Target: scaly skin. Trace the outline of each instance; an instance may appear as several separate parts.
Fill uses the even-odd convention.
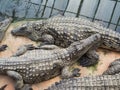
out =
[[[15,35],[20,35],[25,36],[35,41],[40,41],[44,39],[42,38],[46,33],[50,34],[54,37],[55,41],[54,43],[59,46],[65,47],[68,46],[73,42],[77,40],[81,40],[86,38],[92,35],[93,34],[97,33],[101,34],[103,41],[103,45],[102,43],[101,47],[106,48],[117,51],[120,51],[120,33],[114,31],[109,29],[107,29],[98,24],[94,23],[84,19],[72,17],[56,17],[45,20],[37,21],[36,22],[28,23],[12,31],[12,34]]]
[[[116,60],[112,62],[109,66],[110,67],[111,67],[115,65],[120,64],[120,59],[116,59]]]
[[[120,59],[117,59],[111,63],[106,71],[104,71],[103,75],[114,75],[120,72]]]
[[[26,83],[31,83],[29,84],[37,83],[42,81],[47,80],[60,74],[63,67],[68,67],[68,66],[73,64],[83,55],[91,48],[95,45],[93,44],[99,43],[101,40],[101,36],[98,34],[94,34],[88,38],[81,41],[78,41],[71,44],[68,48],[64,48],[55,50],[47,50],[41,49],[29,51],[29,52],[24,54],[24,55],[17,57],[1,58],[0,61],[0,73],[2,74],[6,74],[11,77],[18,80],[16,86],[20,88],[24,86],[23,82]]]
[[[68,36],[68,35],[66,36],[64,35],[63,41],[61,37],[60,39],[54,36],[56,34],[52,33],[54,34],[53,36],[48,34],[43,34],[41,37],[41,35],[38,28],[42,28],[41,29],[43,28],[42,23],[42,21],[39,21],[35,23],[34,22],[32,23],[28,23],[25,25],[24,25],[20,28],[16,30],[14,30],[13,29],[12,34],[17,35],[21,35],[26,36],[33,40],[37,41],[39,40],[45,43],[42,43],[42,45],[45,44],[53,44],[64,47],[68,47],[69,45],[75,41],[80,40],[78,37],[74,37],[72,38],[76,38],[74,39],[73,39],[69,38],[69,36],[72,37],[70,35]],[[99,59],[98,59],[99,57],[96,52],[95,54],[93,50],[92,53],[90,50],[90,54],[88,51],[86,55],[81,58],[80,59],[80,64],[83,66],[89,66],[97,63]],[[33,33],[32,31],[33,27],[32,29],[33,26],[34,28]],[[75,39],[77,38],[79,39],[75,40]],[[45,23],[44,26],[46,26]],[[67,41],[68,39],[70,41]],[[67,40],[66,39],[67,37]]]
[[[0,43],[4,37],[5,33],[7,29],[11,23],[12,22],[12,18],[7,18],[9,19],[5,19],[5,20],[0,22]]]
[[[71,17],[56,17],[52,18],[45,20],[38,21],[30,23],[25,24],[22,26],[16,29],[11,32],[14,35],[20,35],[25,36],[31,39],[32,40],[36,41],[40,41],[45,42],[42,44],[47,44],[49,43],[54,44],[58,46],[65,47],[67,47],[72,43],[76,41],[84,39],[92,35],[93,34],[97,33],[101,34],[103,42],[101,46],[101,47],[109,49],[116,51],[120,51],[120,35],[119,33],[103,27],[99,24],[94,23],[84,19]],[[81,58],[80,59],[80,64],[83,66],[89,66],[93,65],[97,63],[99,59],[99,55],[98,57],[97,53],[88,53],[90,52],[94,52],[93,50],[94,49],[93,47],[92,51],[90,49],[86,54],[86,55]],[[49,38],[48,36],[49,34]],[[51,38],[50,36],[51,34]],[[53,41],[54,39],[54,43]]]
[[[120,85],[119,81],[120,79],[120,75],[118,74],[116,75],[104,75],[94,76],[90,76],[78,78],[72,78],[64,80],[63,80],[59,82],[54,85],[53,85],[47,89],[45,90],[118,90],[120,89]]]

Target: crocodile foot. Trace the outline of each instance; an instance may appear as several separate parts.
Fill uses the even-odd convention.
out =
[[[78,68],[74,68],[72,72],[74,78],[75,77],[79,77],[80,75],[79,71],[81,70]]]
[[[99,56],[95,50],[91,50],[89,51],[84,55],[80,58],[78,62],[79,62],[81,66],[86,67],[91,66],[97,64],[99,60]]]
[[[27,90],[27,89],[24,89],[24,87],[26,87],[26,85],[24,84],[22,76],[18,72],[15,72],[15,71],[8,71],[5,73],[15,81],[14,87],[15,87],[15,90]],[[29,89],[28,90],[29,90]]]
[[[9,46],[5,45],[1,45],[3,46],[0,46],[0,51],[2,51],[7,50],[5,49]]]
[[[63,68],[61,78],[64,79],[75,77],[79,77],[80,76],[80,72],[79,74],[80,69],[79,68],[75,68],[71,70],[70,67],[71,66],[67,66]]]
[[[86,67],[94,65],[98,63],[98,59],[94,58],[90,58],[84,55],[80,60],[79,62],[81,66]]]
[[[32,45],[34,44],[27,44],[29,45],[24,45],[20,46],[17,50],[12,56],[13,57],[20,56],[27,52],[29,50],[39,49],[36,47]]]

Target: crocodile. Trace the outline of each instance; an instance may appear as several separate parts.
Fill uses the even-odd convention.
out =
[[[106,71],[103,72],[103,75],[114,75],[120,72],[120,59],[117,59],[111,63]]]
[[[26,86],[26,84],[31,84],[36,83],[47,80],[63,73],[62,78],[67,78],[75,76],[79,76],[79,69],[77,68],[74,69],[69,73],[68,74],[69,70],[67,71],[71,65],[72,65],[83,55],[91,48],[95,45],[93,44],[100,43],[101,41],[101,36],[98,34],[94,34],[86,39],[72,43],[69,47],[65,48],[49,50],[45,50],[45,46],[43,49],[32,50],[28,51],[24,54],[18,57],[0,58],[0,72],[1,74],[5,74],[12,78],[16,81],[15,86],[16,90],[24,90],[20,88],[22,88]],[[46,47],[47,49],[47,46]]]
[[[3,40],[5,33],[7,29],[11,23],[13,19],[12,18],[8,18],[0,22],[0,42]]]
[[[117,75],[103,75],[93,76],[89,76],[78,78],[73,78],[61,80],[60,82],[56,82],[55,84],[51,86],[47,89],[44,90],[120,90],[120,74],[115,74]]]
[[[93,34],[97,33],[101,34],[103,41],[103,42],[100,46],[104,48],[111,49],[111,50],[120,51],[120,35],[119,33],[109,29],[104,28],[104,27],[97,23],[95,23],[85,19],[72,17],[54,17],[46,20],[42,20],[33,22],[29,22],[19,27],[14,30],[11,31],[12,34],[16,36],[24,36],[29,38],[34,41],[40,41],[44,42],[43,45],[46,44],[54,44],[58,46],[64,47],[68,47],[69,45],[75,41],[81,40],[86,38],[92,35]],[[80,57],[80,65],[85,66],[89,66],[97,63],[99,59],[99,57],[95,51],[96,50],[91,49],[90,51],[85,54],[81,59]],[[51,35],[51,37],[49,36],[48,38],[48,35]],[[51,38],[52,37],[54,38]]]
[[[42,37],[47,34],[49,34],[53,36],[55,40],[54,44],[55,44],[62,47],[66,47],[70,45],[72,41],[73,42],[79,40],[85,39],[86,38],[93,34],[97,33],[101,34],[103,41],[103,45],[102,43],[101,47],[111,49],[116,51],[120,51],[120,33],[104,27],[97,23],[92,22],[86,19],[71,17],[54,17],[46,20],[42,20],[34,22],[29,22],[19,27],[14,30],[11,31],[12,34],[17,36],[19,35],[24,36],[30,38],[30,39],[36,41],[40,41],[44,39]]]

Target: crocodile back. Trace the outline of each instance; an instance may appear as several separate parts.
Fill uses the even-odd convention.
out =
[[[120,77],[119,75],[111,75],[113,76],[109,75],[101,75],[97,76],[90,76],[78,78],[74,78],[62,80],[59,82],[53,85],[46,90],[118,90],[120,89],[119,85],[120,87],[120,85],[119,81]]]
[[[54,28],[54,34],[52,30],[52,36],[54,36],[57,34],[59,35],[56,35],[60,37],[58,37],[60,41],[59,42],[59,46],[62,46],[63,47],[61,43],[64,41],[65,42],[68,40],[73,42],[74,41],[84,39],[88,37],[93,34],[97,33],[101,34],[103,39],[103,43],[101,47],[117,51],[120,51],[120,33],[104,27],[97,23],[89,21],[89,20],[79,18],[69,17],[54,17],[56,18],[52,18],[48,19],[47,24],[45,24],[43,28],[46,30],[50,28],[53,30]],[[63,44],[67,46],[66,43]],[[67,42],[68,44],[71,42]],[[45,30],[43,29],[41,29],[43,30]],[[70,38],[71,37],[73,38]]]

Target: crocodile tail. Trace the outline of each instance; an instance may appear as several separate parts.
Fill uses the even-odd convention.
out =
[[[0,88],[0,90],[5,90],[5,89],[7,86],[7,84],[6,84]]]

